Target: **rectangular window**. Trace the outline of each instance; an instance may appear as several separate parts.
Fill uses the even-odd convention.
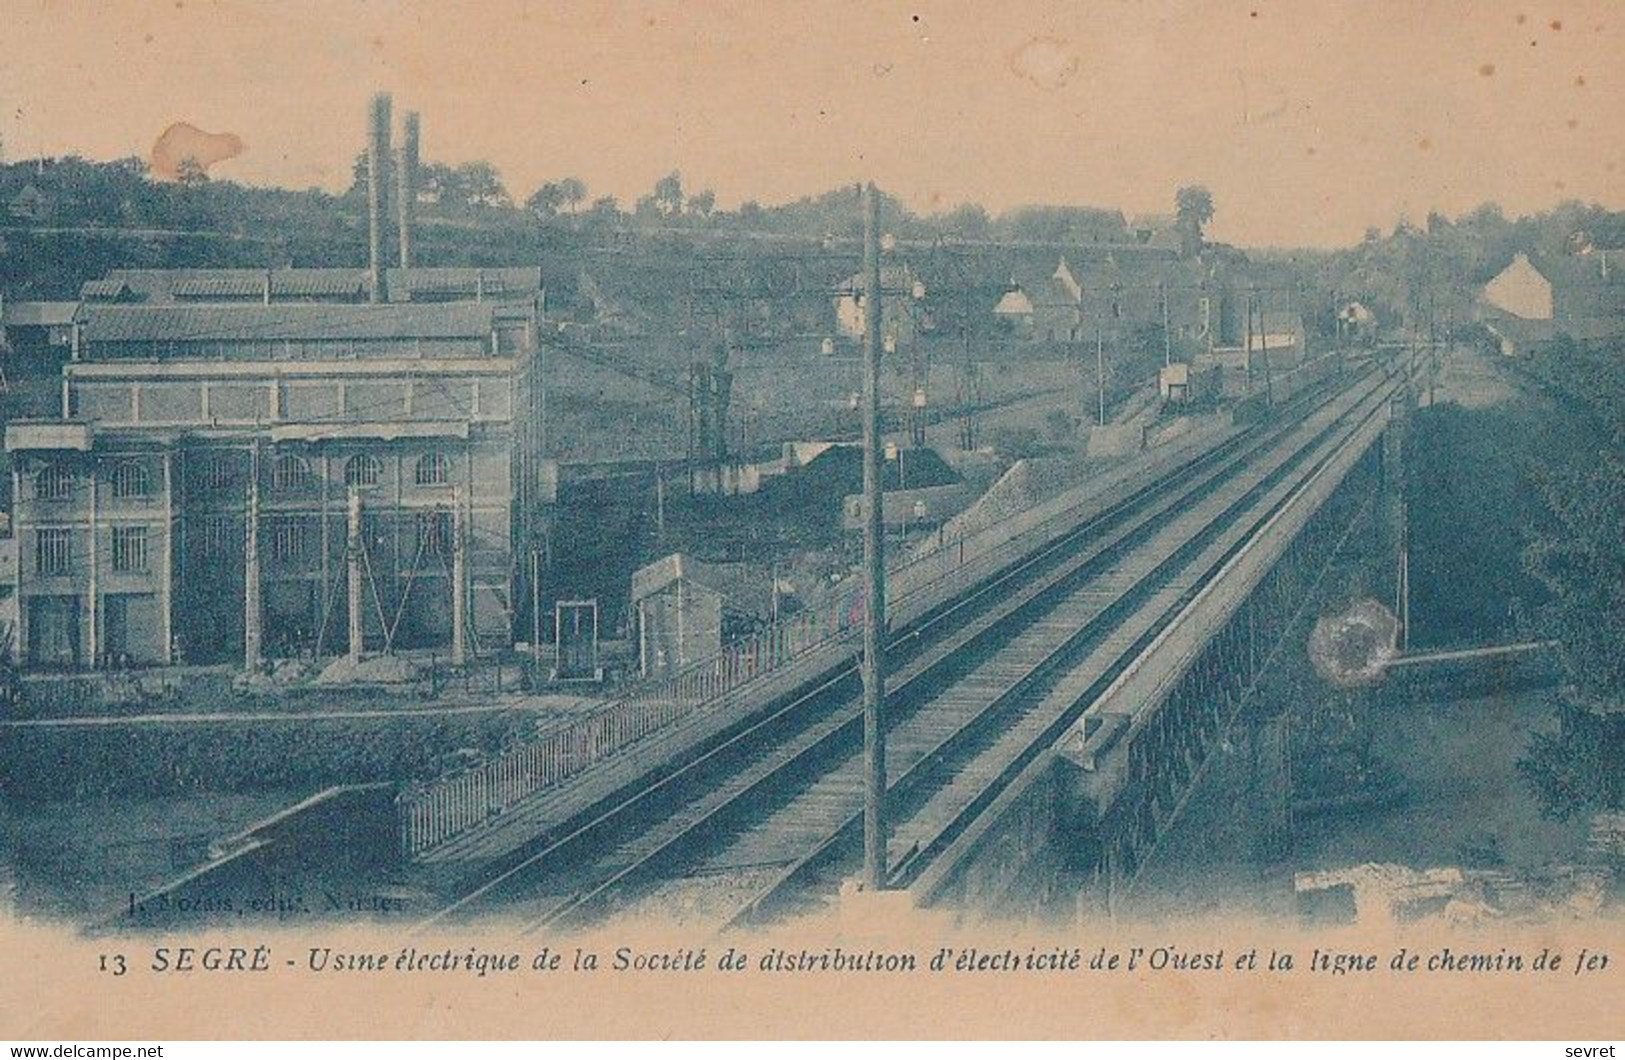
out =
[[[36,571],[43,575],[65,575],[71,571],[71,530],[67,528],[42,528],[36,531]]]
[[[141,526],[112,528],[112,558],[114,572],[145,572],[148,568],[148,540],[147,527]]]
[[[270,549],[273,560],[284,561],[298,559],[306,555],[308,548],[307,524],[303,518],[291,517],[271,520]]]
[[[234,543],[240,531],[232,517],[227,515],[207,515],[202,519],[201,533],[203,554],[208,557],[222,557],[234,551]]]
[[[417,547],[419,551],[430,554],[449,552],[451,537],[451,516],[449,512],[437,510],[418,512],[417,521]]]

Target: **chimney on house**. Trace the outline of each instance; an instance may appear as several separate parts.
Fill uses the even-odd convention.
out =
[[[386,278],[383,259],[385,211],[387,193],[384,172],[390,158],[391,118],[391,97],[386,93],[379,93],[372,98],[370,113],[370,132],[368,150],[368,191],[370,300],[376,303],[387,302]]]
[[[420,123],[418,112],[407,112],[404,117],[403,140],[396,163],[397,184],[396,189],[399,236],[399,265],[403,270],[412,267],[412,247],[419,150]]]

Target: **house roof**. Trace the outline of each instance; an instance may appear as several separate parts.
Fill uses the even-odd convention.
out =
[[[993,312],[1002,316],[1023,315],[1030,315],[1034,310],[1033,298],[1021,287],[1016,288],[1006,291],[994,307]]]
[[[1174,227],[1176,220],[1175,215],[1163,213],[1143,213],[1133,215],[1128,223],[1128,228],[1132,231],[1138,231],[1142,230],[1157,231]]]
[[[881,269],[881,285],[884,293],[912,293],[916,277],[912,268],[905,264],[884,264]],[[865,272],[860,271],[849,276],[840,284],[840,293],[861,294],[866,290],[867,280]]]
[[[4,301],[3,306],[3,317],[0,321],[6,327],[42,327],[65,326],[72,323],[79,304],[75,302],[63,301]]]
[[[86,342],[160,342],[401,339],[486,338],[492,332],[495,316],[493,307],[482,303],[461,302],[424,305],[225,304],[221,305],[85,305],[80,312]]]
[[[707,562],[678,551],[636,570],[632,576],[631,599],[634,604],[680,581],[719,596],[726,611],[761,616],[770,611],[772,590],[771,573],[751,564]]]

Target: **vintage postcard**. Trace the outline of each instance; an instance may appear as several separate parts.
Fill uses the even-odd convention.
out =
[[[1625,930],[1625,10],[1610,2],[1091,0],[1069,3],[800,3],[9,1],[0,77],[0,885],[0,1036],[17,1042],[552,1037],[1621,1038]]]

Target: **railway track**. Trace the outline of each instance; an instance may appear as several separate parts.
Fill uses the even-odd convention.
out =
[[[1352,423],[1378,406],[1386,391],[1374,374],[1333,395],[1314,395],[1302,420],[1256,428],[1209,451],[1176,472],[1141,487],[934,613],[892,642],[888,700],[888,784],[895,828],[891,842],[892,883],[904,884],[996,793],[999,781],[1072,721],[1093,696],[1220,566],[1338,444]],[[852,664],[778,705],[698,757],[596,812],[563,835],[450,902],[425,924],[498,913],[519,917],[532,929],[568,929],[626,911],[658,908],[666,919],[687,919],[722,926],[795,914],[834,892],[860,852],[862,792],[861,690]]]

